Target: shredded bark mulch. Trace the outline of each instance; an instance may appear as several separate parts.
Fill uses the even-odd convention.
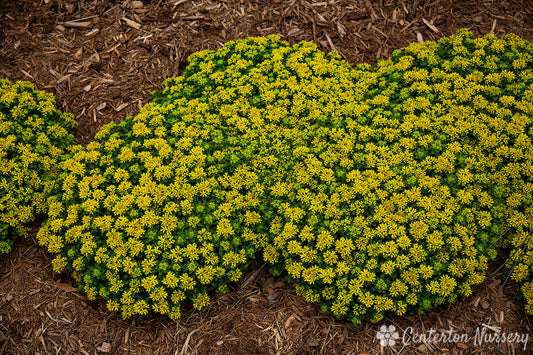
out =
[[[277,34],[292,43],[304,40],[314,42],[325,52],[335,49],[352,65],[365,62],[372,64],[412,42],[438,39],[453,34],[457,29],[468,28],[479,36],[492,33],[500,37],[511,32],[533,41],[533,1],[504,0],[462,1],[445,0],[427,1],[337,1],[285,0],[259,1],[148,0],[144,1],[62,0],[2,0],[0,4],[0,77],[13,81],[30,79],[37,88],[55,93],[58,108],[73,113],[79,123],[75,134],[77,143],[88,144],[101,126],[134,114],[147,102],[151,91],[160,89],[164,78],[179,75],[187,64],[187,56],[198,50],[220,48],[222,43],[239,38]],[[505,333],[532,334],[531,319],[525,312],[523,301],[516,298],[520,287],[510,281],[490,308],[506,276],[507,269],[488,276],[486,282],[474,289],[473,295],[436,309],[426,315],[389,318],[377,324],[365,323],[359,326],[329,316],[296,295],[293,286],[269,274],[268,267],[256,260],[242,284],[235,284],[229,294],[214,297],[212,305],[200,312],[186,307],[179,324],[163,316],[123,321],[118,314],[108,312],[102,302],[89,300],[76,290],[74,281],[67,275],[57,275],[52,272],[50,255],[30,238],[18,241],[10,254],[0,257],[0,354],[305,354],[309,353],[326,354],[522,354],[533,350],[531,338],[525,351],[522,343],[507,342],[474,344],[475,330],[488,310],[484,328],[489,332],[497,326]],[[381,325],[395,325],[401,336],[404,330],[415,333],[452,331],[472,337],[469,342],[419,342],[382,348],[376,335]],[[494,271],[504,260],[499,258],[490,266]]]

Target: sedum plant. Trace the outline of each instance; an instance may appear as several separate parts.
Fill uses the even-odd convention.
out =
[[[418,65],[426,66],[434,72],[438,69],[458,74],[466,80],[464,85],[458,89],[451,106],[448,101],[451,97],[443,97],[444,107],[449,113],[457,113],[450,117],[458,120],[453,137],[464,146],[470,172],[484,179],[484,184],[472,183],[473,188],[481,189],[492,198],[492,219],[498,223],[498,228],[494,228],[495,236],[500,235],[494,245],[511,249],[508,266],[513,268],[512,278],[522,283],[522,291],[528,303],[526,309],[531,314],[533,295],[529,281],[533,280],[533,253],[531,239],[533,231],[533,126],[533,44],[513,34],[509,34],[502,39],[489,35],[476,39],[469,31],[459,31],[457,35],[440,40],[437,44],[431,43],[426,46],[411,45],[411,54]]]
[[[273,65],[286,66],[284,56],[297,61],[312,60],[325,67],[324,76],[330,75],[338,67],[349,74],[350,67],[337,61],[330,63],[316,47],[308,44],[293,47],[274,36],[227,43],[220,51],[194,53],[183,76],[166,80],[163,92],[153,93],[153,102],[147,105],[134,117],[129,117],[118,125],[108,124],[97,134],[96,141],[85,148],[79,147],[69,160],[64,162],[59,180],[60,191],[49,199],[49,218],[38,233],[39,242],[57,255],[53,262],[54,271],[71,270],[89,298],[102,297],[110,310],[120,310],[125,317],[155,312],[179,319],[181,302],[189,299],[198,310],[209,304],[209,290],[227,291],[228,282],[240,280],[243,270],[259,249],[264,249],[268,242],[268,220],[274,213],[269,203],[270,186],[284,175],[284,169],[291,156],[287,141],[296,134],[294,129],[281,129],[282,112],[277,107],[276,88],[283,81],[271,75]]]
[[[0,78],[0,254],[8,253],[11,249],[14,240],[18,235],[27,236],[29,224],[35,220],[36,216],[46,211],[46,199],[52,188],[58,172],[57,165],[64,151],[73,142],[73,137],[68,131],[77,125],[72,115],[58,111],[54,106],[55,102],[53,95],[34,89],[33,83],[18,81],[13,84],[6,80]]]
[[[496,246],[519,245],[533,226],[531,201],[532,183],[532,74],[532,44],[511,34],[502,40],[492,36],[476,39],[468,31],[460,31],[454,36],[422,45],[412,44],[404,50],[393,53],[392,60],[382,61],[370,73],[361,72],[357,84],[363,87],[364,97],[349,109],[340,108],[335,112],[347,112],[337,127],[334,118],[302,127],[312,138],[301,149],[316,147],[321,150],[302,157],[287,175],[285,189],[279,189],[280,211],[272,223],[273,242],[265,251],[269,261],[276,262],[298,285],[296,290],[308,300],[321,303],[325,311],[350,318],[355,324],[366,318],[377,321],[390,311],[398,314],[422,312],[434,306],[471,293],[471,286],[483,281],[488,261],[496,256]],[[530,251],[522,264],[532,263]]]
[[[49,198],[49,218],[38,233],[38,241],[55,254],[54,271],[70,270],[90,298],[102,297],[110,310],[120,310],[125,317],[156,312],[179,318],[181,304],[188,299],[198,310],[208,304],[210,290],[227,291],[228,283],[239,279],[251,259],[259,252],[277,274],[285,274],[308,301],[321,303],[323,310],[358,323],[364,319],[378,321],[388,314],[419,313],[472,292],[471,287],[483,281],[488,261],[496,256],[498,247],[520,248],[531,227],[533,83],[532,44],[512,34],[502,40],[490,35],[476,39],[465,29],[453,36],[424,44],[413,44],[372,68],[362,64],[353,69],[334,52],[325,55],[313,44],[302,42],[292,46],[273,36],[228,42],[219,50],[193,53],[182,76],[165,80],[163,91],[152,94],[152,101],[135,116],[104,127],[89,146],[75,148],[71,157],[62,164],[58,192]],[[516,280],[531,281],[533,258],[529,248],[514,274]],[[524,295],[533,299],[531,283],[524,283]]]

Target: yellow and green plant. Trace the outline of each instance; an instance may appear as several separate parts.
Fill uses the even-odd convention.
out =
[[[125,317],[156,312],[179,318],[182,301],[189,299],[198,310],[208,304],[211,290],[226,291],[230,282],[239,280],[244,269],[259,252],[275,274],[284,274],[308,301],[321,303],[323,310],[358,323],[364,319],[378,321],[388,314],[419,313],[472,292],[472,286],[483,282],[488,264],[501,249],[526,249],[512,276],[523,283],[523,294],[533,301],[533,254],[526,238],[533,227],[533,56],[533,44],[515,35],[475,37],[464,29],[449,38],[409,46],[373,67],[363,64],[352,69],[335,51],[326,55],[306,41],[291,46],[275,35],[228,42],[219,50],[193,53],[182,76],[165,80],[164,87],[137,115],[104,127],[89,146],[75,148],[71,157],[62,163],[57,192],[49,198],[49,217],[38,234],[38,240],[56,255],[53,264],[55,271],[71,270],[89,297],[106,299],[109,310],[120,310]]]
[[[531,139],[533,132],[533,48],[531,43],[511,34],[501,40],[491,35],[476,39],[467,31],[459,31],[456,35],[433,42],[412,44],[402,51],[394,52],[391,60],[382,61],[366,75],[361,73],[355,84],[362,87],[363,99],[357,98],[354,107],[337,106],[336,114],[344,113],[338,122],[331,113],[323,123],[318,120],[299,128],[311,138],[293,151],[307,148],[311,150],[287,171],[286,188],[280,195],[278,213],[271,224],[274,239],[265,251],[267,260],[279,265],[297,285],[297,291],[308,300],[321,303],[324,311],[350,318],[355,324],[366,318],[378,322],[387,313],[403,314],[420,312],[471,293],[472,286],[484,280],[488,261],[494,258],[499,247],[520,245],[533,227],[532,204],[533,180]],[[514,273],[516,277],[532,263],[530,250]]]
[[[52,94],[36,90],[31,82],[18,81],[13,84],[5,79],[0,79],[0,254],[9,252],[16,237],[27,235],[30,225],[38,215],[46,212],[46,200],[52,189],[58,172],[57,166],[66,148],[73,142],[73,137],[69,132],[76,124],[71,114],[61,112],[55,108],[55,100]]]

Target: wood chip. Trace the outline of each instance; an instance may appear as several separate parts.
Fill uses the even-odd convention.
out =
[[[71,14],[74,13],[75,8],[74,4],[66,4],[64,5],[67,10],[67,14]]]
[[[80,47],[76,52],[74,55],[74,59],[78,59],[82,57],[81,56],[83,53],[83,47]]]
[[[493,281],[487,286],[494,292],[497,292],[498,288],[499,284],[500,286],[501,280],[497,279]]]
[[[307,345],[310,347],[316,347],[320,345],[319,341],[315,338],[313,336],[309,336],[306,341]]]
[[[285,321],[284,326],[284,328],[287,329],[290,327],[291,327],[291,323],[295,318],[294,314],[293,314]]]
[[[85,36],[89,37],[94,35],[98,33],[100,31],[97,27],[96,29],[93,29],[85,34]]]
[[[141,29],[141,25],[138,23],[132,20],[125,17],[124,17],[120,19],[128,26],[135,29],[139,30]]]
[[[209,11],[218,9],[222,6],[221,5],[219,2],[218,4],[209,6],[207,6],[203,9],[206,11]]]
[[[115,109],[116,112],[119,112],[125,108],[130,104],[128,103],[123,103],[121,104],[116,108]]]
[[[342,40],[346,34],[346,30],[345,28],[340,21],[337,21],[337,29],[338,33]]]
[[[58,78],[62,77],[62,74],[61,74],[55,70],[51,68],[50,67],[49,71],[54,77]]]
[[[491,326],[487,324],[483,323],[482,326],[490,330],[499,334],[501,333],[501,327],[493,326]]]
[[[292,29],[288,32],[289,37],[290,36],[295,35],[302,32],[300,28],[296,27]]]
[[[422,35],[421,33],[417,31],[416,33],[417,39],[418,42],[422,44],[424,44],[424,40]]]
[[[83,21],[79,22],[69,21],[70,22],[66,22],[58,23],[61,25],[65,27],[76,28],[86,28],[91,26],[91,22],[87,21]]]
[[[427,353],[428,351],[429,350],[427,345],[425,344],[420,344],[417,348],[418,351],[423,353]]]
[[[205,17],[203,16],[182,16],[184,17],[180,17],[180,19],[185,20],[191,21],[205,19]]]
[[[241,284],[240,289],[242,290],[246,288],[259,274],[263,268],[266,264],[262,264],[261,267],[260,267],[256,270]],[[127,103],[126,105],[128,105]]]
[[[491,31],[488,33],[492,34],[496,33],[494,32],[496,28],[497,22],[497,21],[498,20],[494,19],[492,24]]]
[[[314,12],[317,17],[319,21],[319,22],[326,23],[328,22],[321,14],[316,11],[314,11]]]
[[[383,31],[376,27],[372,25],[371,25],[370,29],[371,28],[377,32],[379,33],[386,38],[388,38],[387,33],[386,35]],[[381,47],[380,48],[381,50]]]
[[[34,80],[34,77],[26,71],[22,69],[20,69],[23,74],[27,76],[33,80]]]
[[[325,34],[326,38],[329,44],[331,49],[334,50],[336,50],[336,48],[332,41],[330,37],[326,32]]]
[[[480,302],[481,306],[484,310],[488,309],[490,305],[489,302],[488,302],[485,300],[481,300]]]
[[[103,342],[99,348],[97,349],[100,351],[105,353],[109,353],[111,350],[111,344],[107,342]]]
[[[67,80],[71,77],[71,74],[66,74],[68,75],[63,76],[57,80],[57,84],[61,84],[63,82]]]
[[[422,18],[423,21],[426,26],[430,28],[433,32],[438,33],[440,32],[439,29],[430,22],[424,18]]]
[[[107,54],[113,51],[122,45],[122,43],[118,43],[118,44],[111,48],[104,52]]]
[[[180,353],[178,354],[183,355],[186,353],[186,352],[188,348],[190,340],[193,334],[200,330],[200,328],[197,328],[189,333],[186,338],[185,342]],[[176,352],[177,354],[177,351]]]
[[[77,290],[77,288],[76,288],[64,283],[57,283],[56,286],[57,287],[62,290],[66,292],[76,292]]]

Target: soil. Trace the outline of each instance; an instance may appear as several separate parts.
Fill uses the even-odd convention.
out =
[[[500,37],[511,32],[533,41],[533,1],[493,0],[467,1],[438,0],[434,1],[337,1],[275,0],[271,1],[109,0],[2,0],[0,4],[0,77],[13,81],[30,79],[37,88],[55,93],[58,108],[73,113],[79,123],[75,134],[77,143],[88,144],[101,126],[134,114],[147,102],[151,91],[159,89],[164,78],[179,75],[187,64],[187,56],[198,50],[219,48],[223,42],[246,37],[275,34],[292,43],[304,40],[313,42],[326,52],[336,48],[351,65],[365,62],[372,64],[412,42],[438,39],[453,34],[457,29],[468,28],[478,36],[493,33]],[[230,293],[214,297],[212,305],[199,313],[186,305],[179,323],[162,316],[123,321],[119,314],[108,312],[102,302],[89,300],[76,290],[74,281],[66,274],[57,275],[52,272],[50,255],[31,238],[18,241],[10,254],[0,257],[0,354],[312,354],[510,354],[533,353],[533,338],[524,350],[523,342],[494,342],[474,343],[475,329],[482,321],[488,334],[497,326],[506,334],[532,335],[531,317],[525,313],[523,301],[517,298],[520,286],[510,281],[499,291],[507,276],[505,268],[487,276],[487,280],[473,290],[472,295],[423,315],[389,318],[376,324],[367,323],[357,326],[320,312],[319,306],[305,302],[283,278],[270,275],[267,267],[259,259],[250,267],[244,283],[233,285]],[[394,347],[381,347],[376,335],[382,325],[394,325],[400,334],[429,334],[430,330],[469,335],[464,341],[414,342],[404,346],[399,339]],[[494,271],[506,260],[498,258],[490,267]]]

